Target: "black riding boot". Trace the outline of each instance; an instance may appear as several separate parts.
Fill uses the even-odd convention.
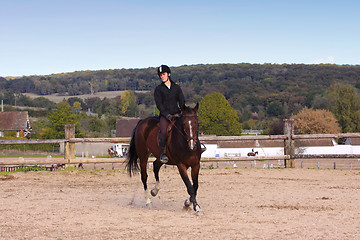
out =
[[[169,159],[168,160],[168,156],[165,153],[165,149],[166,139],[164,138],[159,137],[159,146],[161,153],[160,158],[160,162],[165,163],[167,163]]]

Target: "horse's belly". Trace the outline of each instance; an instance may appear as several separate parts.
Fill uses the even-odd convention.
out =
[[[158,158],[159,157],[161,153],[160,152],[158,141],[158,137],[159,129],[158,127],[154,127],[156,128],[152,129],[148,136],[146,140],[146,144],[149,150],[154,156]]]

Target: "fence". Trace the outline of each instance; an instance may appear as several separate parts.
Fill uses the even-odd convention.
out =
[[[240,141],[249,140],[284,140],[284,155],[274,156],[237,157],[209,158],[201,158],[202,164],[212,163],[216,163],[217,167],[222,163],[232,163],[234,166],[238,163],[250,167],[260,163],[262,167],[281,166],[287,168],[304,167],[304,161],[318,159],[357,159],[360,165],[360,155],[354,154],[329,154],[313,155],[295,154],[295,140],[300,139],[344,138],[360,138],[360,133],[319,134],[305,135],[294,135],[294,125],[292,119],[284,119],[284,135],[252,136],[201,136],[199,137],[202,142]],[[65,148],[64,159],[46,158],[12,158],[0,159],[0,166],[15,166],[63,164],[98,163],[124,163],[124,158],[75,158],[75,144],[80,142],[85,143],[106,142],[129,143],[130,138],[75,138],[75,125],[65,125],[65,139],[47,139],[25,140],[0,140],[0,145],[23,144],[64,144]],[[352,161],[348,163],[349,168],[357,167]],[[331,167],[337,168],[336,162]],[[321,164],[318,160],[317,167]],[[295,164],[296,159],[300,160]]]

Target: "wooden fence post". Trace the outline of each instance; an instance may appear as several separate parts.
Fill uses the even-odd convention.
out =
[[[294,120],[292,119],[284,119],[284,135],[288,137],[284,141],[284,154],[286,155],[290,155],[290,159],[289,160],[285,160],[285,168],[294,168],[295,166],[295,161],[293,157],[295,153],[295,146],[294,141],[292,136],[294,135]]]
[[[65,142],[65,148],[64,146],[65,152],[64,157],[68,162],[68,164],[66,164],[66,168],[70,166],[71,159],[75,159],[75,143]],[[71,138],[75,138],[75,125],[73,124],[68,124],[66,125],[65,126],[65,139]]]

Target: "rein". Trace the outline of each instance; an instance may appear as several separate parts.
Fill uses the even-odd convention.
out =
[[[188,144],[192,139],[196,144],[199,140],[197,136],[198,136],[198,129],[196,132],[195,136],[191,137],[184,131],[185,132],[185,136],[184,134],[176,125],[176,120],[175,120],[173,125],[184,138]],[[195,117],[198,115],[192,114],[190,115],[182,115],[179,119],[185,116],[186,117]],[[186,138],[189,137],[189,140]]]

